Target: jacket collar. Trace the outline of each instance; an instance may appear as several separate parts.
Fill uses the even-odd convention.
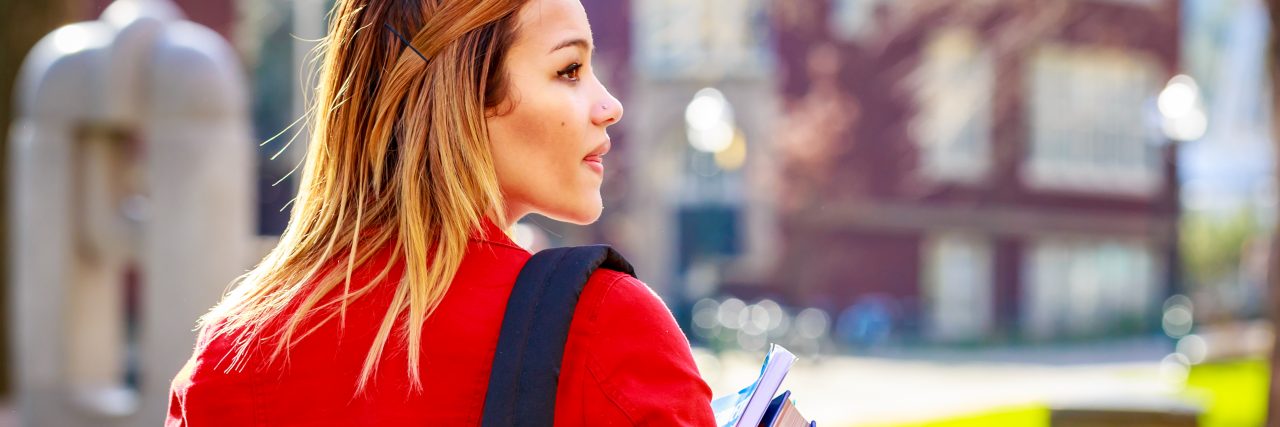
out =
[[[508,247],[528,252],[527,250],[519,245],[511,239],[509,235],[486,215],[481,217],[480,227],[471,235],[471,240]]]

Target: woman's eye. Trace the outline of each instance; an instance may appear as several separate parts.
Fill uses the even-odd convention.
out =
[[[581,67],[581,63],[574,63],[561,70],[557,72],[557,75],[570,81],[578,81],[578,72]]]

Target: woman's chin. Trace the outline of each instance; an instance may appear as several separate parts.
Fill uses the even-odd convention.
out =
[[[565,222],[583,226],[593,224],[598,220],[602,212],[602,208],[598,208],[594,209],[588,209],[575,213],[562,220]]]
[[[548,216],[558,221],[579,225],[589,225],[594,223],[598,220],[602,213],[603,207],[599,197],[592,200],[573,207],[569,209],[565,209]]]

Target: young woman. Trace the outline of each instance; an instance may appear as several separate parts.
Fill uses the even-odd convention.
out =
[[[602,158],[611,146],[606,129],[622,117],[623,109],[592,73],[592,33],[579,0],[340,0],[333,11],[312,119],[315,127],[291,220],[277,247],[201,319],[194,355],[173,382],[167,426],[478,425],[503,314],[516,275],[531,254],[513,243],[503,231],[530,212],[581,225],[595,221],[601,213]],[[556,425],[714,425],[709,389],[693,364],[689,345],[661,300],[644,284],[622,273],[602,269],[589,279],[573,319],[559,377],[555,414]]]

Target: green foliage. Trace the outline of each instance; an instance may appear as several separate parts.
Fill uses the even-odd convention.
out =
[[[1206,411],[1200,418],[1200,425],[1206,427],[1242,427],[1263,426],[1265,417],[1270,368],[1263,358],[1246,360],[1198,365],[1193,367],[1187,381],[1187,392],[1190,396],[1203,398]]]
[[[1183,217],[1180,226],[1180,250],[1186,277],[1194,284],[1202,286],[1209,285],[1231,277],[1238,271],[1244,247],[1249,239],[1260,234],[1261,229],[1256,220],[1251,209],[1241,209],[1236,214],[1226,217],[1209,214],[1188,214]]]

